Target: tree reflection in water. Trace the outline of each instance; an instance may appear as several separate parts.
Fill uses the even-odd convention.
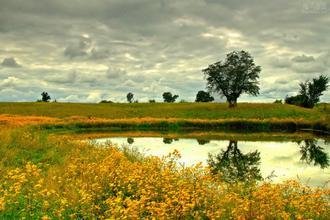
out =
[[[313,139],[309,139],[302,141],[298,142],[298,143],[300,147],[301,156],[300,160],[306,162],[307,164],[311,164],[312,162],[315,166],[319,166],[318,165],[323,169],[328,167],[329,165],[329,158],[327,153],[325,152],[323,147],[317,145],[317,140]]]
[[[127,143],[129,144],[133,144],[134,143],[134,139],[130,137],[127,138]]]
[[[210,142],[210,140],[202,139],[197,139],[198,144],[200,145],[204,145]]]
[[[226,150],[221,150],[220,154],[213,155],[209,154],[208,163],[210,167],[213,174],[217,174],[220,173],[223,179],[228,182],[247,181],[252,181],[261,180],[262,178],[259,167],[260,161],[260,152],[256,151],[244,154],[238,149],[237,141],[230,140],[229,144]]]

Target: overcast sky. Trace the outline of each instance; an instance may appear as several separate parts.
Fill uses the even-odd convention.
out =
[[[324,74],[329,77],[330,71],[330,1],[323,0],[204,0],[47,0],[0,0],[0,101],[34,101],[39,98],[42,91],[46,91],[59,101],[82,102],[97,102],[103,99],[109,99],[113,101],[125,101],[127,92],[133,92],[139,101],[146,101],[150,99],[162,100],[162,93],[167,91],[180,95],[179,99],[193,101],[198,90],[204,90],[206,84],[201,70],[216,61],[223,60],[226,54],[234,50],[247,50],[254,58],[256,64],[262,67],[260,78],[260,93],[259,97],[243,96],[238,101],[269,102],[296,94],[299,82]],[[330,91],[322,96],[322,101],[330,102]]]

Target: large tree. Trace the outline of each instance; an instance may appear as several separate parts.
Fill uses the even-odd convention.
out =
[[[248,52],[244,51],[234,51],[226,55],[225,61],[220,61],[210,65],[205,69],[203,69],[203,72],[207,81],[207,90],[218,93],[222,96],[226,97],[229,107],[235,107],[237,104],[237,100],[242,93],[246,93],[255,96],[259,94],[259,82],[258,80],[261,67],[255,65],[253,58]]]
[[[226,150],[221,150],[220,153],[215,155],[209,154],[208,163],[212,173],[216,174],[220,173],[223,179],[228,182],[236,182],[241,181],[252,182],[257,180],[261,180],[262,178],[259,167],[260,163],[260,152],[256,150],[256,151],[244,154],[239,150],[237,141],[230,140],[228,146]]]

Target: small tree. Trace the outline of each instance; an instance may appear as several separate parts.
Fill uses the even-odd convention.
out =
[[[237,100],[239,96],[243,93],[245,93],[256,96],[259,94],[259,88],[258,83],[259,74],[261,70],[261,66],[256,66],[252,57],[248,52],[242,51],[234,51],[226,55],[226,60],[217,62],[208,66],[208,68],[204,69],[203,72],[207,81],[207,86],[208,90],[218,93],[222,96],[226,97],[229,107],[235,107],[237,104]]]
[[[41,101],[44,102],[49,102],[49,101],[51,98],[48,93],[44,91],[44,92],[41,93],[42,98]]]
[[[134,94],[130,92],[129,92],[126,97],[127,97],[127,101],[130,103],[134,102],[133,101]]]
[[[308,108],[313,108],[315,104],[319,102],[320,100],[320,96],[324,94],[321,94],[328,89],[328,83],[329,79],[325,76],[321,75],[317,78],[312,79],[312,81],[307,80],[306,82],[302,83],[299,84],[300,88],[299,94],[295,96],[287,97],[286,96],[285,103],[290,104],[292,104]]]
[[[169,92],[164,92],[162,96],[163,96],[164,102],[172,103],[176,101],[175,100],[180,96],[178,95],[173,95]]]
[[[211,96],[209,92],[202,91],[198,91],[198,93],[197,93],[195,102],[210,102],[214,101],[214,97]]]

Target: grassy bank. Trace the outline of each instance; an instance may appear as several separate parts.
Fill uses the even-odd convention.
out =
[[[143,118],[121,119],[99,119],[69,118],[62,121],[41,124],[39,128],[54,131],[72,131],[81,132],[92,131],[96,132],[109,131],[113,132],[116,131],[157,131],[161,132],[165,131],[178,132],[188,132],[201,130],[206,131],[225,131],[248,132],[274,131],[287,132],[294,132],[303,129],[307,129],[318,130],[328,132],[328,124],[321,120],[311,121],[300,119],[266,119],[262,120],[254,119],[221,119],[217,120],[195,119],[163,119]]]
[[[171,131],[184,130],[230,130],[253,131],[296,131],[300,129],[311,129],[329,131],[330,127],[330,117],[329,106],[325,105],[312,109],[307,109],[291,105],[277,104],[254,104],[240,103],[237,108],[228,109],[227,104],[211,103],[144,103],[122,104],[88,104],[66,103],[0,103],[0,114],[5,114],[26,116],[43,117],[47,118],[49,123],[43,127],[49,129],[100,130],[167,130]]]
[[[207,167],[196,166],[192,167],[177,166],[175,162],[179,155],[176,151],[164,158],[146,157],[133,150],[121,149],[109,145],[98,148],[85,142],[75,141],[62,137],[50,136],[46,133],[25,128],[4,129],[0,134],[0,147],[2,158],[0,162],[0,219],[18,219],[22,218],[31,219],[100,219],[111,218],[150,219],[155,218],[176,219],[326,219],[329,215],[329,190],[321,188],[310,188],[293,181],[276,184],[267,181],[229,184],[222,180],[221,175],[217,176],[212,175]]]

